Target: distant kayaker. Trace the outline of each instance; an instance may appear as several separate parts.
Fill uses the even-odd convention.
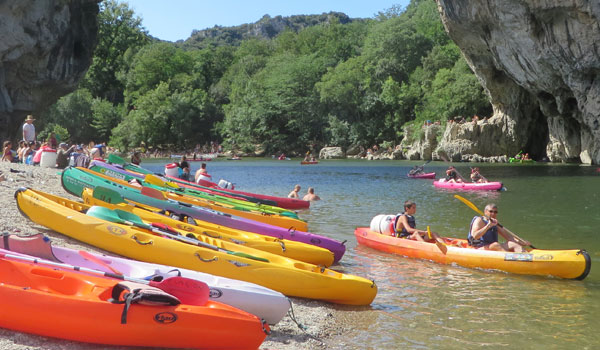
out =
[[[496,205],[492,203],[486,205],[484,211],[485,217],[480,216],[476,216],[472,219],[468,236],[469,245],[475,248],[482,249],[500,251],[505,251],[524,252],[524,246],[530,245],[528,241],[523,241],[519,244],[519,239],[516,238],[503,227],[500,227],[496,218],[498,213],[498,209]],[[508,242],[498,243],[498,234],[502,235]]]
[[[424,167],[422,166],[416,165],[409,171],[409,175],[416,175],[424,173]]]
[[[293,190],[288,194],[288,198],[293,198],[298,199],[299,197],[299,192],[301,188],[301,186],[297,184],[298,185],[295,185]]]
[[[431,232],[431,237],[429,237],[429,233],[426,231],[416,229],[416,220],[414,216],[417,208],[415,201],[407,200],[404,204],[404,212],[396,216],[393,235],[400,238],[407,238],[420,241],[426,241],[432,238],[443,244],[443,241],[437,233]]]
[[[310,187],[309,186],[307,193],[303,198],[303,200],[308,201],[315,201],[320,200],[320,198],[319,196],[314,194],[314,188]]]
[[[446,171],[446,182],[453,183],[460,183],[464,182],[462,178],[455,168],[451,165]]]
[[[487,183],[488,181],[487,179],[480,174],[478,166],[473,168],[471,168],[471,172],[470,177],[472,182],[475,183]]]

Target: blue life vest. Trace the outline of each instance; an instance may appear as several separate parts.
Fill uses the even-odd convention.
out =
[[[481,216],[475,216],[472,220],[470,226],[468,236],[468,240],[470,245],[474,247],[480,247],[485,246],[498,241],[498,227],[494,226],[489,229],[478,239],[473,239],[471,232],[474,221]],[[488,222],[485,217],[481,217],[486,226]]]
[[[407,218],[408,223],[411,228],[415,228],[416,226],[416,218],[413,216],[403,213],[396,215],[395,219],[393,221],[393,231],[396,237],[404,238],[410,236],[411,234],[407,231],[405,227],[403,227],[401,232],[397,232],[396,230],[397,224],[398,221],[401,216],[406,216]]]

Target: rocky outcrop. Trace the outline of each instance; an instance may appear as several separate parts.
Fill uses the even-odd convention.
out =
[[[432,160],[432,153],[436,148],[438,144],[438,136],[441,131],[441,126],[436,124],[427,126],[423,125],[418,133],[410,127],[404,127],[404,133],[405,137],[400,144],[398,152],[394,152],[394,159],[402,159],[415,160],[419,159],[428,160]]]
[[[0,3],[0,81],[0,139],[12,138],[19,134],[21,124],[28,113],[37,114],[52,104],[60,97],[74,90],[77,84],[90,65],[97,38],[97,15],[99,11],[98,0],[37,1],[33,0],[7,0]]]
[[[495,135],[503,134],[498,140],[498,144],[487,149],[491,155],[513,154],[523,149],[535,158],[546,156],[553,162],[579,162],[600,164],[600,3],[596,0],[494,0],[484,1],[462,0],[436,0],[444,25],[450,36],[458,45],[489,96],[494,110],[491,127],[499,130],[489,132]],[[469,148],[473,138],[466,138],[467,142],[461,147]],[[475,138],[480,142],[486,138],[488,133]]]
[[[319,158],[322,159],[341,159],[346,158],[346,157],[341,147],[325,147],[320,150],[319,154]]]

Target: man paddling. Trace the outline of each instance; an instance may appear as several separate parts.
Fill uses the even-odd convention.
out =
[[[414,216],[416,212],[416,203],[408,199],[404,204],[404,212],[396,216],[394,227],[394,236],[402,238],[409,238],[414,240],[423,241],[429,240],[431,238],[435,239],[439,243],[444,243],[443,239],[436,233],[416,229],[416,220]]]
[[[472,220],[468,237],[469,245],[478,249],[482,249],[500,251],[505,251],[522,252],[526,250],[523,247],[532,245],[527,241],[521,240],[517,238],[509,232],[503,227],[499,226],[496,218],[499,210],[495,204],[491,203],[486,205],[484,212],[485,216],[475,216]],[[502,235],[507,241],[503,243],[498,243],[498,234]]]

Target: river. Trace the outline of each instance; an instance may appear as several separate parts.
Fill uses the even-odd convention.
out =
[[[334,269],[375,280],[380,291],[370,307],[331,306],[347,312],[348,331],[330,341],[327,348],[346,349],[453,349],[476,348],[596,349],[600,344],[600,335],[597,318],[600,313],[600,267],[596,265],[600,256],[600,168],[593,166],[542,164],[477,164],[482,174],[492,181],[502,181],[507,191],[495,192],[465,192],[437,189],[432,186],[432,180],[407,179],[405,175],[418,162],[333,160],[323,161],[316,165],[300,165],[299,160],[281,161],[266,159],[206,162],[208,171],[216,182],[222,178],[233,182],[239,190],[283,196],[287,196],[295,184],[301,184],[303,196],[310,185],[322,199],[298,214],[309,222],[309,231],[347,241],[347,251],[341,262]],[[404,201],[410,199],[417,202],[417,225],[424,230],[427,225],[444,236],[465,237],[474,211],[452,196],[459,193],[481,209],[489,202],[497,203],[499,210],[498,219],[509,229],[541,249],[586,249],[592,258],[591,274],[583,281],[565,280],[556,278],[519,275],[445,265],[388,254],[357,245],[353,230],[358,226],[369,226],[371,218],[378,214],[394,214],[400,212]],[[433,161],[424,168],[441,176],[449,164]],[[469,174],[469,163],[456,163],[457,170],[465,176]],[[162,163],[143,163],[143,167],[162,172]],[[199,166],[199,162],[192,162],[192,175]]]

